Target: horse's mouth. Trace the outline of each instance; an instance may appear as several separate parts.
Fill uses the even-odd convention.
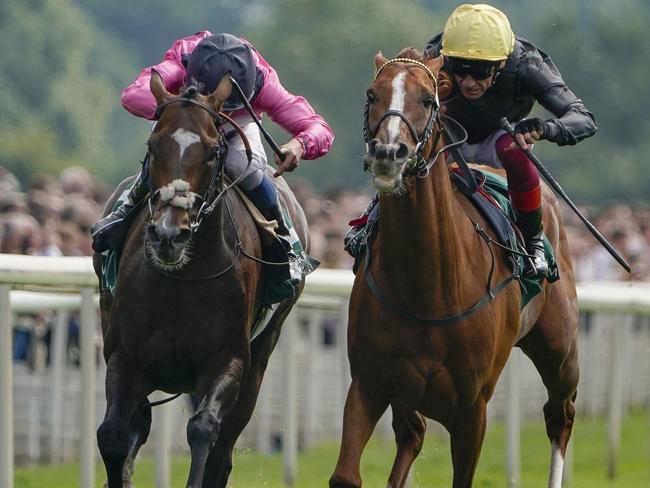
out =
[[[185,248],[176,255],[162,256],[157,252],[154,246],[148,245],[146,249],[149,259],[149,260],[154,267],[162,271],[169,272],[175,272],[180,270],[190,261],[190,256],[187,248]]]

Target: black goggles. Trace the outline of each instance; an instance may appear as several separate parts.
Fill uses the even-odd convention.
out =
[[[471,60],[449,57],[448,60],[452,74],[462,78],[470,76],[475,80],[484,80],[496,74],[500,62]]]

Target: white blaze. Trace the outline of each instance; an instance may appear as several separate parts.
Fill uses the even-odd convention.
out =
[[[403,112],[406,92],[405,91],[405,82],[406,72],[401,72],[392,80],[392,97],[389,110],[394,110]],[[389,143],[394,143],[399,139],[401,118],[394,116],[390,118],[388,126]]]
[[[192,144],[200,142],[200,137],[195,133],[186,130],[182,128],[178,128],[171,137],[179,144],[180,155],[178,159],[182,159],[185,151]]]

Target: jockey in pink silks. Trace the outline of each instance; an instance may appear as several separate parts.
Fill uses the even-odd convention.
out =
[[[214,34],[208,31],[203,31],[174,42],[159,64],[144,69],[122,93],[122,104],[127,111],[139,117],[155,121],[157,104],[149,88],[152,68],[159,73],[167,90],[177,94],[190,80],[200,83],[203,93],[211,93],[225,74],[229,72],[241,88],[259,119],[265,113],[293,137],[279,148],[284,155],[282,162],[276,157],[277,169],[273,176],[277,177],[286,171],[293,171],[302,159],[315,159],[327,154],[334,138],[332,129],[304,98],[288,92],[282,85],[275,70],[247,40],[226,33]],[[243,129],[252,150],[252,160],[249,166],[243,142],[239,134],[228,126],[224,126],[229,148],[224,167],[227,174],[233,180],[239,178],[239,186],[267,219],[276,220],[282,227],[283,219],[276,189],[271,177],[265,171],[267,162],[259,128],[244,107],[234,88],[222,109]],[[125,203],[112,213],[98,221],[91,229],[94,250],[100,252],[120,247],[130,220],[128,217],[147,194],[147,157],[142,168],[128,192],[121,196]]]

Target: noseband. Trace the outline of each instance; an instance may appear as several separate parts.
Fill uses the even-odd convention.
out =
[[[374,130],[370,130],[369,123],[369,118],[370,102],[366,101],[364,112],[364,124],[363,133],[367,153],[370,141],[375,138],[383,121],[391,116],[396,116],[403,120],[416,143],[416,147],[407,164],[408,169],[406,175],[414,174],[422,177],[428,173],[429,166],[427,161],[423,156],[423,149],[431,137],[440,105],[438,95],[438,83],[436,78],[433,73],[425,64],[413,59],[407,58],[395,58],[388,61],[378,69],[374,78],[375,81],[383,69],[392,64],[401,63],[412,64],[424,70],[433,83],[434,91],[434,99],[427,123],[422,133],[418,134],[413,124],[403,112],[398,110],[388,110],[381,116]],[[371,166],[366,162],[364,162],[364,170],[369,170]]]

